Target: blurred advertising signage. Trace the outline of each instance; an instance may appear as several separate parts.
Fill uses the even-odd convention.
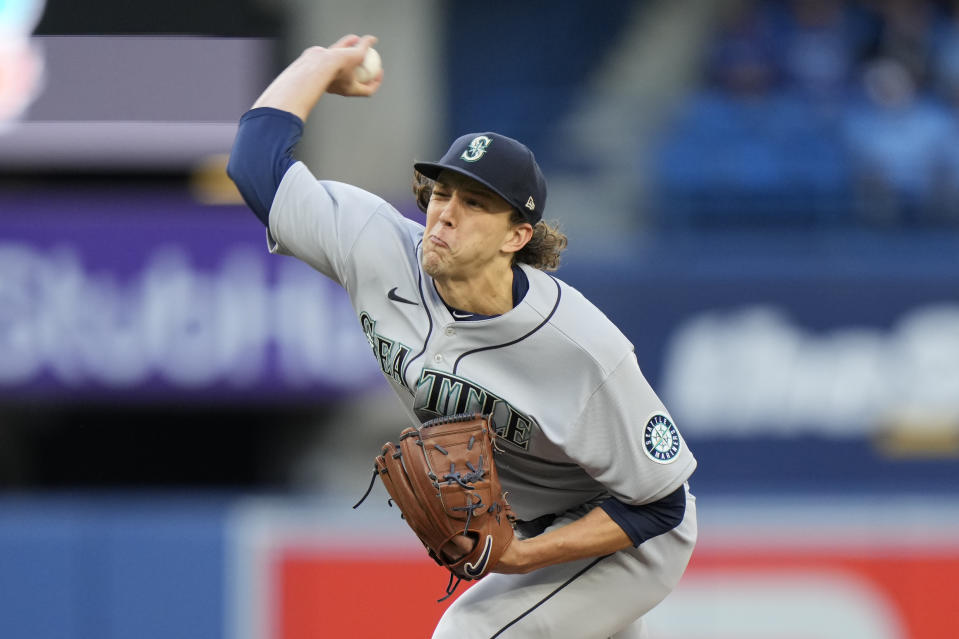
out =
[[[749,557],[706,549],[694,559],[678,589],[647,616],[650,636],[671,639],[946,639],[955,629],[947,600],[958,595],[953,585],[946,585],[936,604],[928,602],[920,581],[954,583],[959,574],[959,560],[954,556],[944,557],[938,566],[932,556],[899,558],[823,552],[797,557],[787,551]],[[327,636],[374,636],[383,617],[363,614],[369,597],[375,596],[383,614],[395,622],[394,639],[419,639],[427,635],[451,602],[435,603],[438,582],[443,580],[442,570],[411,553],[400,555],[367,556],[331,548],[326,550],[287,548],[274,557],[271,589],[276,605],[270,631],[257,635],[257,639],[304,639]],[[384,570],[404,575],[404,597],[398,598],[370,588],[369,574]]]
[[[380,381],[373,358],[343,290],[296,260],[268,255],[262,226],[243,207],[207,207],[166,197],[146,198],[60,202],[46,211],[38,210],[0,217],[0,394],[14,396],[107,393],[116,398],[121,391],[134,399],[149,396],[222,393],[259,398],[253,391],[311,396],[358,390]]]
[[[44,61],[42,53],[31,39],[31,35],[41,17],[44,5],[43,0],[5,0],[0,3],[0,133],[4,125],[20,117],[41,89],[44,72]]]
[[[664,639],[848,639],[943,639],[956,636],[955,602],[959,596],[955,586],[959,577],[959,557],[955,549],[906,552],[893,548],[865,551],[782,549],[754,552],[706,547],[697,552],[677,590],[648,616],[651,635]]]
[[[827,436],[864,435],[881,428],[907,427],[929,433],[959,429],[959,303],[942,301],[906,308],[891,326],[846,325],[815,332],[795,322],[784,307],[766,303],[723,310],[708,310],[687,316],[670,336],[664,354],[661,386],[678,419],[698,435],[747,436],[804,432]]]
[[[883,500],[870,505],[855,497],[826,505],[826,499],[791,503],[785,498],[775,503],[701,499],[699,544],[677,589],[646,616],[649,636],[664,639],[947,639],[957,636],[956,603],[959,599],[959,546],[955,502]],[[394,523],[372,519],[357,522],[330,509],[315,508],[309,517],[299,509],[253,501],[242,504],[231,524],[231,639],[306,639],[314,637],[375,637],[385,617],[393,621],[394,639],[425,638],[444,611],[470,585],[465,582],[451,600],[437,603],[446,572],[434,564],[406,531],[393,528]],[[403,597],[371,580],[370,574],[403,575]],[[378,615],[368,615],[370,601],[376,602]],[[924,528],[925,522],[936,522],[938,530]]]

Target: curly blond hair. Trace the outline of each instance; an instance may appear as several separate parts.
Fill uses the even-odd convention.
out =
[[[568,242],[568,238],[560,229],[558,223],[541,220],[533,226],[533,235],[527,244],[514,255],[513,261],[527,264],[535,268],[546,271],[554,271],[558,269],[560,264],[562,251],[566,249]],[[414,169],[412,188],[418,208],[425,213],[432,193],[434,181]],[[528,222],[518,209],[514,209],[510,222],[515,225]]]

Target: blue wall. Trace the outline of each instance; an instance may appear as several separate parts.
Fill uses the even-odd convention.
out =
[[[0,500],[0,637],[7,639],[214,639],[224,637],[224,502],[218,500],[177,498],[143,495],[105,498],[67,497],[45,498],[7,497]]]

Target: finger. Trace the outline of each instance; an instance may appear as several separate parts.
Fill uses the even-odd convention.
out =
[[[354,46],[362,39],[355,34],[349,34],[342,37],[329,48],[345,48]]]
[[[352,94],[361,97],[369,97],[376,93],[381,85],[381,80],[382,76],[365,84],[355,83],[352,89]]]
[[[370,94],[375,93],[379,88],[382,83],[384,75],[384,71],[382,67],[375,77],[364,85],[369,91]]]
[[[359,38],[359,42],[355,45],[361,47],[365,49],[370,48],[378,42],[378,37],[371,35],[365,35],[361,38]]]

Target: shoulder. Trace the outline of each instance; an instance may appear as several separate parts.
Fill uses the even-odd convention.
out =
[[[632,344],[612,321],[577,289],[557,278],[537,269],[525,267],[530,283],[531,303],[537,306],[540,312],[550,314],[549,325],[555,338],[564,342],[571,348],[592,360],[607,373],[612,371],[633,348]]]
[[[415,247],[422,234],[422,226],[404,216],[386,200],[361,188],[337,181],[317,180],[302,162],[297,162],[287,172],[274,200],[268,221],[272,251],[297,256],[342,284],[349,280],[348,266],[356,259],[375,259],[399,250],[409,252]]]
[[[284,176],[277,193],[274,207],[295,205],[306,200],[319,198],[338,208],[365,209],[372,211],[387,203],[383,198],[356,186],[337,181],[317,179],[303,162],[297,162],[292,165]]]
[[[365,224],[375,219],[379,225],[387,224],[414,234],[422,233],[422,225],[400,213],[393,205],[381,197],[360,187],[338,181],[317,179],[302,162],[297,162],[290,168],[281,185],[274,205],[275,209],[306,209],[314,215],[328,214],[334,218],[338,216],[348,217],[353,224]]]

